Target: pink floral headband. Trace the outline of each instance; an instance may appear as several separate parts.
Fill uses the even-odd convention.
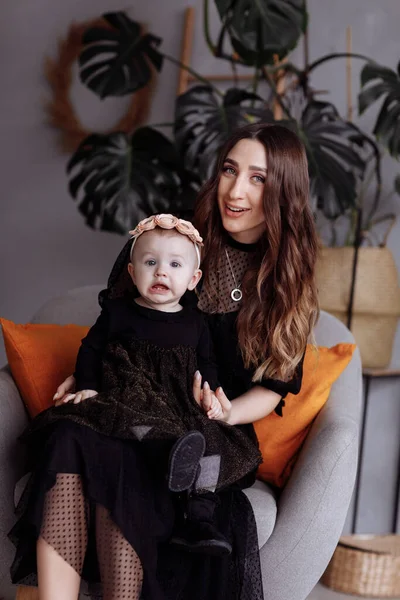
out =
[[[130,258],[132,259],[132,254],[136,241],[140,235],[157,227],[168,230],[175,229],[181,234],[187,236],[194,244],[198,259],[198,268],[200,265],[200,249],[203,245],[203,240],[198,231],[190,222],[176,217],[170,214],[160,214],[151,216],[140,221],[136,227],[129,232],[132,236],[133,241],[130,254]]]

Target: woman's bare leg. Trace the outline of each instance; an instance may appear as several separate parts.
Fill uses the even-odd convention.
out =
[[[77,600],[79,594],[80,582],[80,575],[55,551],[53,547],[49,544],[40,536],[37,543],[37,564],[39,595],[39,600],[69,600]]]
[[[123,535],[121,531],[111,518],[108,511],[104,507],[97,505],[96,510],[96,544],[103,590],[103,600],[139,600],[143,579],[143,571],[140,560],[135,551]]]
[[[81,572],[88,542],[88,516],[87,503],[82,488],[82,484],[80,476],[76,474],[58,474],[56,483],[46,495],[44,507],[41,534],[37,543],[37,560],[39,595],[40,600],[77,600],[79,593]]]

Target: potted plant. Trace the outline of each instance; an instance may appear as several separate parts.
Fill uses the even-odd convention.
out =
[[[393,157],[398,158],[400,146],[400,93],[399,64],[398,73],[369,61],[361,72],[362,89],[359,95],[359,109],[360,115],[381,97],[385,97],[373,131],[376,140],[375,155],[371,154],[364,181],[360,188],[355,204],[330,220],[329,246],[323,246],[317,270],[321,306],[344,322],[353,332],[360,348],[364,368],[384,368],[389,365],[400,311],[400,292],[396,265],[392,254],[386,245],[388,237],[396,218],[396,214],[383,212],[388,198],[382,198],[380,159],[385,147]],[[400,194],[400,176],[396,176],[391,196],[395,193]],[[375,188],[370,206],[366,207],[366,190]],[[337,230],[338,222],[342,237],[338,239]]]
[[[186,65],[180,65],[197,78],[198,83],[176,99],[175,112],[169,137],[162,133],[160,126],[142,127],[130,134],[91,135],[83,141],[68,163],[69,189],[89,227],[125,234],[142,217],[155,212],[167,211],[190,215],[194,197],[201,183],[209,174],[218,150],[233,130],[251,121],[274,122],[273,106],[277,104],[282,112],[282,124],[295,128],[305,144],[308,157],[312,196],[316,212],[336,224],[339,217],[348,216],[354,233],[350,257],[351,273],[355,276],[359,256],[367,239],[361,191],[372,173],[376,183],[376,207],[380,196],[380,169],[381,153],[376,137],[394,156],[398,154],[400,134],[399,117],[400,97],[398,75],[374,63],[365,55],[351,54],[366,63],[362,76],[363,89],[360,95],[360,111],[364,110],[383,93],[388,94],[371,137],[342,117],[333,104],[321,101],[310,83],[312,73],[327,61],[343,58],[347,53],[330,54],[310,63],[307,58],[302,69],[290,62],[280,63],[307,33],[308,15],[305,0],[215,0],[221,20],[221,30],[216,42],[210,38],[208,23],[208,0],[204,0],[204,28],[207,45],[216,59],[229,61],[234,71],[238,64],[247,66],[254,74],[251,89],[241,89],[235,85],[224,93]],[[101,98],[135,93],[146,85],[166,61],[180,62],[162,52],[161,39],[149,33],[143,34],[139,25],[122,12],[103,14],[107,27],[91,27],[83,37],[84,48],[79,59],[81,81]],[[349,294],[345,301],[345,312],[353,314],[358,291],[354,276],[349,279]],[[257,93],[260,79],[267,81],[270,91],[267,100]],[[284,75],[287,82],[284,92],[278,92],[277,80]],[[396,298],[393,315],[397,320],[400,300]],[[323,294],[329,281],[319,284]],[[368,84],[378,79],[378,86]]]

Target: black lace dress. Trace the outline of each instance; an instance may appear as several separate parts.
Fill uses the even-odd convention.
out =
[[[86,400],[76,412],[71,406],[61,408],[75,418],[52,419],[43,427],[47,418],[44,413],[36,418],[24,438],[30,447],[32,475],[19,504],[17,514],[19,518],[9,536],[18,548],[11,570],[14,583],[33,584],[36,579],[36,542],[41,530],[45,504],[59,473],[79,475],[86,504],[84,523],[88,533],[84,550],[78,540],[72,547],[84,557],[81,573],[84,580],[95,585],[101,580],[95,540],[97,534],[94,513],[96,505],[105,507],[139,557],[144,571],[142,598],[148,600],[262,600],[263,594],[256,527],[252,508],[242,489],[253,483],[259,455],[253,427],[249,425],[227,429],[238,430],[233,438],[255,458],[253,470],[238,468],[239,460],[226,472],[231,474],[218,494],[220,500],[217,512],[218,525],[232,544],[233,552],[229,557],[219,558],[188,554],[174,548],[168,544],[174,525],[178,497],[168,492],[165,476],[171,440],[156,435],[140,441],[130,434],[115,436],[100,425],[93,427],[93,410],[90,415],[91,427],[85,415]],[[215,290],[200,293],[199,307],[209,314],[208,320],[216,351],[219,380],[229,398],[233,399],[251,388],[251,373],[245,369],[237,346],[236,319],[238,304],[230,300],[230,291],[234,286],[227,264],[222,262],[215,276]],[[108,288],[100,296],[100,303],[104,308],[120,301],[124,307],[133,293],[126,269],[130,247],[129,241],[118,258],[111,273]],[[244,271],[255,258],[257,250],[256,245],[242,245],[230,240],[227,247],[235,272],[235,280],[240,281]],[[285,396],[288,392],[297,393],[301,384],[301,364],[292,381],[285,382],[267,380],[265,386]],[[62,536],[69,535],[61,514],[54,524],[54,547],[73,567],[75,558],[63,552]],[[218,435],[207,434],[216,441],[210,452],[225,453],[223,438],[228,440],[223,426],[212,423]],[[195,364],[189,357],[186,381],[187,392],[177,394],[195,411],[190,393],[191,377]],[[191,420],[185,427],[202,427],[202,415],[193,411]],[[183,320],[190,314],[193,295],[187,298],[187,305],[181,316]],[[128,431],[125,418],[117,419],[119,430]],[[135,306],[136,315],[139,319],[150,317]],[[181,421],[181,410],[178,414],[174,426]],[[153,423],[155,433],[159,424]],[[276,411],[281,412],[282,402]],[[146,346],[148,340],[139,342]],[[81,382],[85,387],[90,382]]]

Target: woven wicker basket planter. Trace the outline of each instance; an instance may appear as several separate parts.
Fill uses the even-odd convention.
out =
[[[396,266],[393,256],[387,248],[363,247],[359,251],[353,306],[352,332],[360,349],[363,368],[384,368],[390,363],[398,319],[400,315],[400,291]],[[316,274],[321,308],[334,315],[346,324],[350,295],[354,249],[350,247],[340,247],[336,248],[323,248],[317,264]]]
[[[321,580],[323,584],[336,591],[354,595],[378,598],[400,598],[400,535],[384,535],[378,536],[362,535],[342,536],[328,566]]]

